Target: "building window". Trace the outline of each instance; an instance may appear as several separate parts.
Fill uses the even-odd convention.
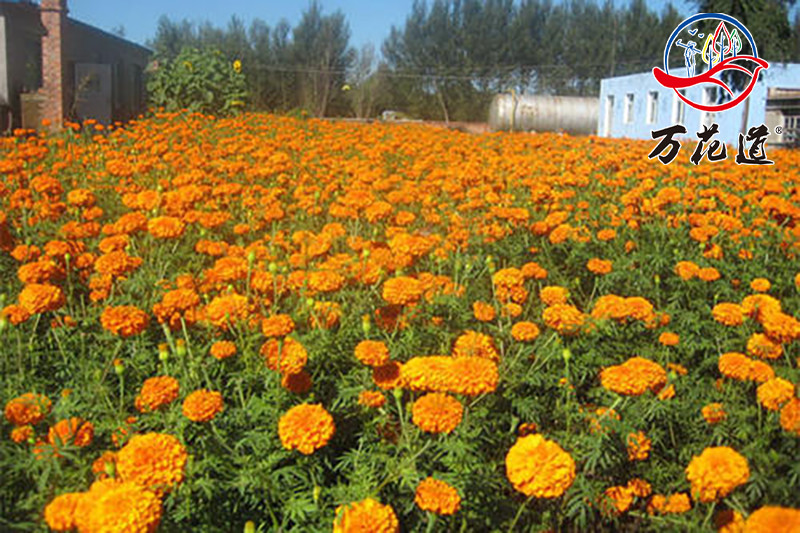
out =
[[[682,99],[675,93],[673,103],[673,118],[672,122],[679,124],[684,124],[685,120],[685,113],[686,105]],[[686,92],[683,88],[677,91],[683,96],[686,97]]]
[[[614,104],[614,95],[606,95],[606,104],[604,122],[604,136],[608,137],[611,134],[613,126]]]
[[[626,95],[623,122],[627,124],[633,122],[634,106],[634,93],[627,93]]]
[[[658,91],[649,91],[648,94],[648,101],[646,122],[649,124],[655,124],[658,120]]]

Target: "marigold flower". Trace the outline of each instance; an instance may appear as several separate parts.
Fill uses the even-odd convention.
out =
[[[307,352],[301,343],[290,337],[287,337],[281,340],[270,339],[263,344],[260,350],[260,354],[265,357],[265,362],[267,367],[272,370],[278,371],[285,375],[298,373],[303,370],[308,358]]]
[[[124,306],[106,307],[101,315],[100,320],[103,328],[115,335],[125,338],[141,333],[146,329],[149,323],[149,315],[145,312],[135,306],[125,305]]]
[[[614,486],[604,490],[604,495],[608,501],[604,502],[601,502],[602,508],[605,512],[611,515],[617,515],[623,513],[628,510],[633,502],[634,496],[633,492],[626,486]]]
[[[513,339],[520,342],[530,342],[536,339],[539,335],[540,331],[537,325],[531,322],[521,321],[514,324],[511,329],[511,334]]]
[[[310,374],[305,370],[303,370],[294,374],[284,374],[281,378],[281,386],[287,390],[295,394],[303,394],[307,392],[312,388],[313,384]]]
[[[185,225],[180,219],[169,216],[162,216],[151,219],[147,222],[147,231],[154,237],[160,239],[170,239],[179,237],[184,233]]]
[[[89,422],[77,417],[71,417],[73,418],[61,420],[49,429],[48,436],[48,441],[50,445],[57,446],[72,445],[80,447],[85,447],[90,445],[93,439],[94,433],[94,426]]]
[[[424,431],[431,433],[449,433],[457,427],[463,417],[463,406],[453,397],[443,393],[428,393],[416,400],[411,407],[413,423]]]
[[[496,311],[493,305],[479,301],[474,302],[472,307],[474,316],[478,321],[484,322],[488,322],[493,321],[496,317]]]
[[[20,305],[12,304],[2,309],[0,315],[4,319],[8,320],[11,324],[16,325],[24,322],[30,318],[31,314]]]
[[[245,320],[249,313],[247,297],[234,293],[225,295],[217,296],[205,307],[205,315],[207,320],[214,326],[227,330],[230,324]]]
[[[760,361],[753,360],[738,352],[730,352],[721,355],[718,362],[718,367],[721,374],[725,377],[742,381],[751,381],[764,382],[774,377],[774,370],[767,364]]]
[[[543,310],[542,318],[546,326],[557,331],[559,333],[565,335],[571,335],[577,333],[581,328],[585,322],[586,316],[574,306],[563,304],[558,304],[548,307]]]
[[[237,349],[235,344],[230,341],[215,341],[210,348],[210,355],[219,360],[223,360],[233,356],[237,353]]]
[[[381,504],[371,498],[367,499],[344,506],[337,507],[333,527],[333,533],[357,533],[361,532],[380,533],[399,533],[399,522],[391,506]]]
[[[785,508],[776,506],[764,506],[750,514],[746,521],[744,531],[747,533],[797,533],[800,529],[800,509]]]
[[[382,392],[378,391],[371,391],[367,390],[359,392],[358,400],[358,404],[365,407],[376,408],[382,407],[386,402],[386,397]]]
[[[771,285],[769,280],[765,278],[755,278],[750,284],[751,289],[756,292],[762,293],[770,291]]]
[[[745,526],[745,521],[741,514],[737,511],[729,510],[722,510],[715,513],[714,516],[713,521],[718,533],[743,533]]]
[[[283,447],[289,450],[296,449],[304,455],[309,455],[326,445],[336,432],[333,418],[321,404],[300,404],[290,409],[281,416],[278,426],[278,432]]]
[[[743,308],[739,304],[723,302],[723,303],[716,304],[712,310],[712,315],[715,321],[727,326],[737,326],[743,324],[745,317],[745,313]]]
[[[133,436],[123,448],[117,453],[117,475],[120,480],[132,482],[154,491],[159,495],[172,490],[175,486],[183,481],[188,454],[183,445],[172,435],[156,433],[147,433]]]
[[[593,258],[588,261],[586,266],[589,271],[595,274],[600,275],[605,275],[611,272],[613,268],[613,264],[612,261],[604,260],[597,258]]]
[[[212,391],[205,389],[200,389],[189,394],[184,400],[182,407],[183,414],[190,420],[194,422],[207,422],[213,420],[224,408],[224,403],[221,393],[217,391]]]
[[[92,500],[86,520],[86,531],[98,532],[113,531],[133,531],[145,533],[155,533],[159,525],[162,513],[161,500],[157,494],[135,483],[123,482],[116,485],[94,498],[89,495],[83,497]]]
[[[638,432],[629,434],[626,440],[628,457],[630,461],[642,461],[648,459],[651,448],[652,442],[643,432],[639,431]]]
[[[720,279],[720,274],[718,270],[712,267],[708,267],[704,268],[700,268],[697,273],[697,277],[703,281],[710,282]]]
[[[492,275],[492,282],[495,287],[511,288],[516,286],[520,286],[524,283],[525,277],[521,270],[511,267],[513,268],[506,268],[499,270]]]
[[[146,379],[140,391],[135,400],[135,407],[141,412],[154,411],[172,402],[178,397],[179,391],[179,383],[174,377],[168,376],[159,376]]]
[[[473,396],[488,392],[492,392],[496,389],[499,379],[497,364],[491,360],[480,357],[427,356],[413,358],[401,366],[401,380],[403,386],[415,391],[444,392]]]
[[[386,390],[393,389],[401,385],[401,372],[402,366],[399,362],[391,361],[383,365],[375,367],[373,367],[372,376],[373,382],[380,388]]]
[[[769,410],[775,411],[779,410],[782,405],[794,397],[795,391],[794,385],[790,382],[782,378],[773,378],[758,386],[757,391],[757,398],[759,403],[765,408]]]
[[[659,337],[659,343],[665,346],[674,346],[678,344],[681,338],[676,334],[672,332],[662,332]]]
[[[506,456],[506,474],[513,487],[527,496],[533,496],[539,498],[554,498],[562,495],[572,484],[575,478],[575,465],[572,457],[555,442],[547,440],[540,433],[519,437]]]
[[[261,323],[262,334],[267,337],[283,337],[293,332],[295,328],[295,324],[291,316],[284,314],[278,314],[265,318]]]
[[[714,424],[719,422],[725,419],[727,415],[721,403],[711,403],[701,408],[701,413],[703,417],[708,424]]]
[[[66,493],[58,496],[51,501],[44,509],[44,518],[49,528],[56,531],[70,531],[76,528],[75,519],[75,510],[78,503],[84,495],[83,493]]]
[[[569,292],[566,288],[558,286],[548,286],[541,289],[539,293],[539,296],[542,302],[547,306],[553,306],[559,304],[566,304],[569,298]]]
[[[527,279],[534,279],[539,280],[546,279],[548,274],[547,270],[541,267],[538,263],[534,262],[528,262],[523,265],[521,269],[523,276]]]
[[[496,348],[493,340],[490,336],[470,330],[468,330],[457,338],[454,344],[452,355],[454,357],[478,357],[490,359],[496,362],[501,358]]]
[[[390,304],[395,305],[406,305],[418,302],[423,292],[423,285],[417,280],[407,276],[399,276],[388,280],[383,284],[382,295],[383,299]]]
[[[13,425],[17,426],[34,425],[39,423],[49,414],[52,404],[48,397],[35,393],[27,393],[8,401],[5,406],[4,413],[7,420]]]
[[[675,273],[685,281],[687,281],[697,276],[700,269],[700,267],[694,263],[689,261],[680,261],[675,265],[674,269]]]
[[[429,477],[418,484],[415,493],[415,502],[420,509],[424,511],[429,511],[441,515],[451,515],[456,513],[460,508],[461,499],[456,489],[445,482]]]
[[[750,474],[747,461],[744,457],[730,447],[708,447],[698,456],[693,457],[686,469],[686,476],[691,485],[691,491],[695,500],[705,503],[716,501],[728,495],[737,487],[747,482]]]
[[[357,345],[354,352],[357,359],[364,364],[373,367],[378,367],[388,363],[390,356],[389,351],[385,344],[381,341],[364,340]]]
[[[647,508],[648,514],[653,514],[656,512],[663,514],[680,514],[691,510],[691,504],[689,497],[686,493],[677,493],[666,497],[659,494],[653,496]]]
[[[800,437],[800,399],[795,397],[790,400],[782,407],[780,415],[780,423],[782,428],[786,431],[794,434]]]
[[[750,355],[764,359],[779,359],[784,352],[780,343],[774,341],[764,334],[759,333],[755,333],[748,339],[747,346],[747,351]]]
[[[648,390],[655,392],[659,391],[666,384],[667,378],[666,370],[657,363],[638,356],[628,359],[625,363],[605,368],[600,372],[600,379],[602,387],[619,394],[635,396],[642,395]]]
[[[10,436],[12,441],[19,444],[26,442],[33,438],[34,434],[34,428],[30,425],[25,425],[23,426],[17,426],[12,429]]]
[[[32,283],[25,286],[18,296],[19,305],[30,315],[48,312],[57,310],[65,304],[66,300],[62,290],[58,287],[53,285]]]

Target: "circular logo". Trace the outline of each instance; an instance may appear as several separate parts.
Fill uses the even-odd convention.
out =
[[[653,75],[662,86],[675,90],[677,96],[688,105],[702,111],[715,112],[733,108],[747,98],[757,82],[759,72],[769,66],[766,61],[758,57],[757,48],[751,34],[744,25],[729,15],[718,13],[701,13],[684,20],[671,34],[665,48],[663,69],[653,68]],[[686,97],[686,89],[700,84],[712,90],[704,93],[703,102],[696,102]]]

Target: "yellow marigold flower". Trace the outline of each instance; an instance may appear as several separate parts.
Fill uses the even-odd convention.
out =
[[[235,344],[230,341],[217,341],[212,344],[210,351],[210,355],[219,360],[223,360],[233,356],[237,353],[237,349]]]
[[[795,391],[794,385],[790,382],[782,378],[773,378],[758,386],[757,391],[757,398],[759,403],[765,408],[769,410],[775,411],[779,410],[782,405],[794,397]]]
[[[633,478],[628,482],[627,487],[635,496],[643,498],[647,497],[651,494],[652,490],[651,485],[646,481],[642,479],[638,478]]]
[[[267,337],[283,337],[293,332],[295,328],[295,324],[293,320],[289,315],[283,314],[278,314],[265,318],[261,324],[262,334]]]
[[[708,424],[714,424],[719,422],[725,419],[727,415],[721,403],[711,403],[701,408],[701,413],[703,417]]]
[[[170,239],[179,237],[184,233],[185,225],[180,219],[169,216],[162,216],[151,219],[147,222],[147,231],[154,237],[160,239]]]
[[[783,349],[780,343],[774,341],[767,336],[761,333],[755,333],[748,339],[747,346],[747,351],[750,355],[764,359],[777,359],[781,357],[783,353]]]
[[[460,508],[461,499],[456,489],[445,482],[428,477],[417,485],[415,493],[415,502],[420,509],[424,511],[429,511],[441,515],[451,515],[456,513]]]
[[[404,387],[417,391],[440,392],[447,392],[472,396],[495,391],[499,380],[499,375],[497,364],[491,360],[479,357],[428,356],[412,358],[402,366],[400,379]]]
[[[493,340],[490,336],[470,330],[459,336],[455,341],[452,353],[452,357],[479,357],[489,359],[496,362],[501,358],[495,346]]]
[[[321,404],[300,404],[290,409],[280,417],[278,428],[278,432],[283,447],[289,450],[296,449],[304,455],[309,455],[327,444],[336,431],[333,418]]]
[[[524,283],[525,277],[522,271],[514,267],[510,268],[506,268],[499,270],[492,275],[492,282],[495,287],[500,287],[509,288],[522,285]]]
[[[595,274],[600,275],[605,275],[611,272],[613,268],[613,265],[612,261],[599,259],[600,258],[593,258],[588,261],[586,266],[589,271]]]
[[[169,404],[177,398],[179,393],[179,383],[174,377],[168,376],[159,376],[146,379],[139,393],[135,400],[135,406],[141,412],[154,411],[165,405]]]
[[[117,455],[117,472],[119,480],[133,482],[154,491],[159,495],[169,491],[184,480],[184,472],[188,456],[187,451],[177,438],[171,435],[156,433],[147,433],[133,436]]]
[[[697,277],[703,281],[710,282],[720,279],[720,274],[718,270],[712,267],[708,267],[704,268],[700,268],[697,273]]]
[[[68,492],[68,493],[57,496],[44,508],[44,520],[47,524],[49,528],[55,531],[72,531],[75,527],[75,507],[83,496],[83,493],[77,492]]]
[[[615,230],[608,228],[601,230],[597,232],[597,239],[604,242],[612,240],[617,237],[617,233]]]
[[[358,401],[359,405],[372,408],[378,408],[383,406],[386,402],[386,397],[382,392],[378,391],[371,391],[367,390],[359,392]]]
[[[672,332],[662,332],[659,337],[659,343],[665,346],[674,346],[678,344],[681,338],[676,334]]]
[[[604,495],[607,501],[601,502],[601,507],[606,514],[615,515],[623,513],[628,510],[633,502],[634,496],[633,492],[626,486],[613,486],[605,490]]]
[[[713,521],[718,533],[744,533],[745,523],[743,516],[737,511],[731,510],[722,510],[715,513]]]
[[[190,420],[194,422],[207,422],[213,420],[224,408],[224,403],[221,393],[217,391],[212,391],[205,389],[201,389],[193,392],[185,398],[182,407],[183,414]]]
[[[691,510],[691,503],[689,497],[686,493],[677,493],[669,496],[667,499],[662,511],[663,514],[680,514]]]
[[[493,305],[478,301],[474,302],[472,307],[474,316],[478,321],[485,322],[490,322],[496,318],[496,311]]]
[[[547,306],[553,306],[557,304],[566,304],[569,298],[569,292],[566,288],[558,286],[546,286],[540,290],[539,295],[542,302]]]
[[[520,342],[529,342],[534,340],[540,335],[540,331],[537,325],[531,322],[525,321],[521,321],[514,324],[511,329],[511,334],[513,339]]]
[[[750,284],[751,289],[756,292],[761,293],[767,292],[771,289],[771,284],[769,280],[765,278],[755,278]]]
[[[52,403],[46,396],[35,393],[26,393],[8,401],[5,406],[4,413],[7,420],[14,426],[34,425],[40,422],[49,414]]]
[[[800,437],[800,399],[796,398],[792,398],[789,402],[785,404],[781,410],[780,417],[780,423],[782,428],[786,431],[794,434]]]
[[[648,459],[651,448],[652,442],[643,432],[639,431],[635,433],[630,433],[627,438],[627,450],[629,461],[642,461]]]
[[[691,491],[694,499],[704,503],[716,501],[728,495],[737,487],[747,482],[750,474],[747,461],[744,457],[730,447],[708,447],[698,456],[693,457],[686,469],[686,476],[691,485]]]
[[[574,306],[563,304],[557,304],[548,307],[543,310],[542,318],[546,326],[557,331],[559,333],[565,335],[571,335],[577,333],[585,323],[586,316]]]
[[[378,367],[387,364],[390,358],[390,354],[388,349],[385,344],[381,341],[364,340],[357,345],[354,352],[357,359],[364,364],[373,367]]]
[[[741,325],[744,321],[745,316],[744,309],[739,304],[723,302],[723,303],[716,304],[712,310],[712,315],[715,321],[727,326],[736,326]]]
[[[407,276],[399,276],[388,280],[383,284],[382,295],[383,299],[390,304],[397,305],[406,305],[418,302],[423,292],[423,285],[417,280]]]
[[[125,338],[141,333],[146,329],[149,323],[149,314],[134,306],[124,305],[125,306],[106,307],[101,315],[100,320],[103,328],[115,335]]]
[[[371,498],[367,499],[344,506],[337,507],[333,527],[333,533],[360,533],[364,532],[377,533],[399,533],[399,522],[391,506],[381,504]]]
[[[265,357],[265,362],[267,367],[272,370],[278,371],[283,375],[296,374],[303,370],[308,358],[307,352],[305,348],[301,343],[290,337],[287,337],[282,340],[270,339],[261,346],[260,354]]]
[[[800,509],[785,508],[776,506],[764,506],[750,514],[746,522],[744,530],[747,533],[796,533],[800,532]]]
[[[603,387],[618,394],[636,396],[644,394],[647,390],[658,391],[666,384],[667,378],[666,370],[657,363],[638,356],[628,359],[625,363],[605,368],[600,372],[600,380]]]
[[[774,313],[780,313],[782,309],[780,301],[766,294],[756,294],[745,297],[742,301],[741,306],[745,314],[750,317],[757,320],[761,320],[764,315]]]
[[[561,496],[572,484],[575,478],[575,465],[572,457],[555,442],[547,440],[540,434],[534,434],[519,438],[506,455],[506,474],[513,487],[527,496],[533,496],[539,498],[555,498]]]
[[[428,393],[416,400],[411,407],[413,423],[424,431],[432,433],[449,433],[457,427],[463,417],[463,406],[453,397],[443,393]]]
[[[31,315],[51,311],[55,311],[64,305],[66,301],[63,291],[57,286],[46,284],[34,284],[26,284],[18,296],[18,301],[21,308]]]
[[[159,525],[162,513],[161,499],[154,492],[134,483],[129,483],[122,482],[92,500],[87,518],[87,531],[98,532],[128,532],[155,533]],[[87,495],[87,499],[92,497]]]

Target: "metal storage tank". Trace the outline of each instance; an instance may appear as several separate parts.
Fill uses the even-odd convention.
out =
[[[492,130],[531,131],[561,131],[576,135],[596,134],[600,99],[588,97],[531,95],[517,95],[513,94],[499,94],[492,100],[489,111],[489,125]]]

